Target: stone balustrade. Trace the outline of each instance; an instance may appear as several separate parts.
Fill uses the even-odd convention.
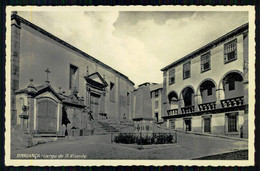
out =
[[[183,107],[181,108],[182,114],[193,113],[195,111],[195,107],[193,106],[186,106],[188,107]]]
[[[178,109],[169,109],[171,110],[167,110],[168,116],[173,115],[177,115],[178,113]]]
[[[221,100],[221,104],[223,108],[225,108],[239,106],[243,105],[244,98],[243,96],[239,96],[241,97],[237,97],[228,99]]]
[[[216,102],[208,102],[210,103],[206,103],[200,104],[198,106],[200,111],[205,111],[212,110],[216,109]]]
[[[242,96],[238,97],[228,99],[220,100],[221,104],[221,107],[224,108],[232,107],[241,106],[244,104],[244,97]],[[181,114],[185,114],[194,113],[195,111],[195,106],[189,106],[180,108],[182,113],[178,112],[178,108],[174,109],[167,110],[168,117],[169,116]],[[215,101],[213,102],[198,104],[198,110],[200,110],[195,112],[198,112],[214,110],[218,108]]]

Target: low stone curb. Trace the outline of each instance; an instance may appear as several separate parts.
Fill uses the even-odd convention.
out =
[[[210,134],[195,132],[191,132],[181,131],[177,131],[176,129],[176,132],[181,132],[187,134],[191,134],[204,136],[215,137],[227,139],[235,140],[244,141],[248,141],[248,139],[239,138],[226,136],[220,135]]]

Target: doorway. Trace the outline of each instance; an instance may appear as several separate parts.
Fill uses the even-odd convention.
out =
[[[204,132],[207,133],[211,133],[211,118],[204,118]]]
[[[184,127],[185,131],[191,131],[191,119],[184,119]]]
[[[156,122],[160,121],[159,120],[158,116],[158,112],[155,113]]]
[[[90,109],[92,112],[93,118],[96,120],[98,120],[99,110],[100,99],[100,95],[93,93],[91,93],[90,96]]]

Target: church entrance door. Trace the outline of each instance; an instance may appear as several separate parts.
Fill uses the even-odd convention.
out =
[[[90,96],[90,109],[92,112],[93,116],[95,120],[98,120],[99,110],[100,99],[100,95],[93,93],[91,93]]]
[[[57,103],[54,101],[48,98],[45,98],[37,100],[37,106],[38,110],[37,115],[37,129],[38,133],[56,133],[57,129]]]

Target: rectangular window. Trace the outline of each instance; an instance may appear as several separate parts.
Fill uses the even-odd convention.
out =
[[[155,93],[155,97],[158,97],[158,90],[156,90]]]
[[[127,92],[127,105],[131,104],[130,103],[130,94],[131,93]]]
[[[78,67],[74,66],[75,65],[70,65],[70,69],[69,82],[69,89],[71,90],[75,88],[76,87],[77,89],[78,85]]]
[[[171,129],[175,129],[175,121],[176,120],[172,119],[170,121],[170,127]]]
[[[224,63],[226,63],[230,62],[234,60],[236,60],[237,56],[237,39],[235,39],[225,44],[224,45]]]
[[[175,83],[175,68],[169,71],[169,85],[170,85]]]
[[[158,109],[158,101],[155,101],[155,109]]]
[[[210,63],[210,52],[206,52],[208,53],[202,55],[201,58],[201,72],[203,72],[207,71],[211,69],[210,66],[211,68]]]
[[[115,87],[114,83],[110,82],[110,100],[111,102],[115,102]]]
[[[228,132],[237,132],[237,113],[231,113],[233,114],[229,114],[227,115],[228,121]]]
[[[190,77],[190,61],[188,62],[183,64],[183,79],[191,78]]]

